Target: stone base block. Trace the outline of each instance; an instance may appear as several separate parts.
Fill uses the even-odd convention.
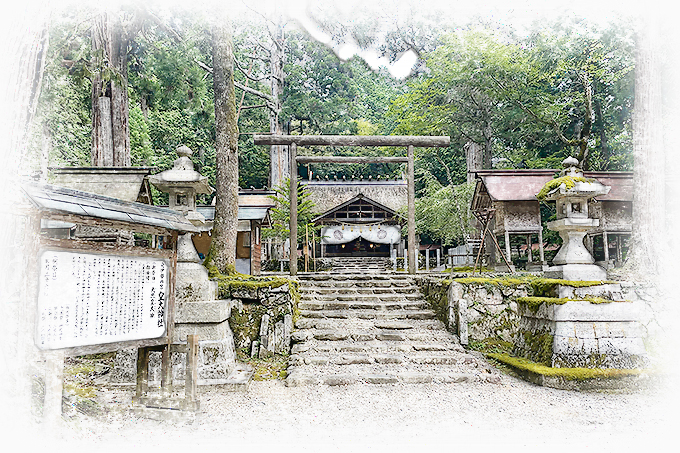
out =
[[[542,272],[548,269],[547,263],[543,262],[532,262],[526,264],[526,271],[531,272]]]
[[[541,304],[535,312],[529,309],[521,311],[520,329],[515,341],[516,351],[525,357],[534,360],[547,361],[550,357],[551,367],[613,368],[638,368],[646,366],[648,361],[639,322],[641,314],[641,302],[617,302],[596,304],[586,301],[571,301],[564,304]]]
[[[628,300],[628,294],[624,293],[619,283],[608,283],[599,285],[579,288],[570,286],[561,285],[557,285],[557,297],[562,298],[572,298],[599,297],[606,298],[604,299],[619,301]]]
[[[551,266],[544,273],[545,278],[551,278],[575,281],[602,281],[607,280],[607,271],[604,269],[594,264],[563,264],[565,265]]]
[[[504,263],[496,263],[494,266],[494,270],[497,272],[510,272],[507,265]],[[515,272],[515,266],[511,264],[510,268],[512,269],[512,272]]]
[[[215,300],[192,302],[183,301],[177,303],[176,312],[174,321],[177,323],[221,323],[227,320],[231,314],[231,310],[235,302],[232,300],[229,299],[225,300]]]
[[[230,339],[233,343],[233,334],[228,322],[224,321],[219,323],[179,323],[175,325],[173,342],[184,342],[188,335],[198,335],[201,341],[210,340]]]
[[[233,344],[233,339],[229,337],[221,340],[205,340],[199,341],[199,349],[197,362],[199,383],[202,380],[227,380],[236,368],[236,355]],[[112,383],[134,383],[136,379],[136,373],[137,349],[132,348],[118,351],[114,360],[114,365],[108,379]],[[184,381],[186,360],[186,354],[175,353],[171,355],[173,385],[178,385]],[[152,382],[156,381],[160,382],[161,362],[161,352],[151,352],[149,366],[149,380]]]

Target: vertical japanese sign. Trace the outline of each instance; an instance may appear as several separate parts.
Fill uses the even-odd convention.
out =
[[[56,349],[163,337],[166,331],[166,313],[169,279],[169,261],[156,258],[139,258],[67,251],[45,250],[40,255],[40,264],[36,345],[42,349]]]

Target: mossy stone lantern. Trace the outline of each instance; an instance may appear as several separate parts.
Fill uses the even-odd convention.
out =
[[[577,167],[578,161],[571,156],[563,161],[563,168],[560,177],[549,181],[537,197],[545,201],[555,201],[556,207],[557,219],[548,223],[548,228],[559,233],[564,243],[553,260],[554,265],[546,271],[546,276],[570,280],[606,280],[607,275],[606,270],[594,264],[595,260],[585,246],[583,241],[588,232],[599,225],[599,220],[590,218],[588,214],[588,201],[595,197],[607,194],[611,188],[593,179],[586,179],[583,175],[583,171]]]
[[[169,194],[169,208],[183,213],[187,219],[196,225],[201,225],[205,223],[205,219],[196,209],[196,194],[209,194],[214,191],[207,181],[207,177],[194,170],[194,165],[190,158],[193,153],[191,149],[184,145],[180,145],[175,151],[179,157],[174,161],[173,168],[149,177],[149,182],[161,191]]]

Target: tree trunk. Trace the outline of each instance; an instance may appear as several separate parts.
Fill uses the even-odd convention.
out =
[[[284,30],[279,18],[277,24],[270,26],[270,33],[272,41],[270,49],[270,84],[273,109],[270,109],[269,117],[270,121],[270,133],[276,135],[282,135],[282,128],[280,114],[282,109],[281,100],[285,75],[283,70],[284,60],[284,53],[285,39]],[[282,145],[272,145],[270,149],[270,179],[269,184],[271,188],[283,185],[286,179],[290,178],[291,172],[289,160],[289,152],[287,147]]]
[[[128,61],[127,52],[129,37],[124,33],[120,19],[116,14],[104,12],[95,18],[92,30],[92,46],[94,57],[93,65],[101,70],[96,71],[92,83],[92,141],[91,160],[93,166],[131,166],[129,131],[129,102],[127,90],[127,67]]]
[[[467,171],[467,182],[469,183],[474,182],[475,176],[472,172],[486,168],[490,168],[490,166],[485,166],[487,150],[487,147],[471,141],[468,141],[464,147],[466,155]]]
[[[212,35],[213,55],[213,80],[215,103],[216,157],[216,201],[211,254],[213,262],[222,273],[228,273],[235,264],[236,256],[236,244],[238,217],[238,128],[233,75],[234,61],[231,24],[225,19],[213,25]]]
[[[657,275],[662,270],[660,265],[663,261],[663,243],[665,230],[665,213],[664,209],[665,197],[664,185],[665,181],[663,143],[661,64],[660,55],[662,46],[658,30],[658,24],[654,24],[649,20],[645,20],[637,36],[636,51],[635,84],[635,108],[633,128],[634,144],[633,234],[628,266],[633,275],[638,278],[647,278]]]

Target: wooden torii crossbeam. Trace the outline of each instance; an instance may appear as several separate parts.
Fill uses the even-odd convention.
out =
[[[411,275],[416,273],[417,267],[415,244],[415,198],[414,175],[414,147],[448,147],[451,139],[447,136],[349,136],[327,135],[306,136],[302,135],[262,135],[254,134],[254,141],[255,145],[288,145],[290,153],[291,180],[290,189],[290,221],[289,225],[291,249],[290,260],[290,275],[297,275],[297,185],[292,182],[297,180],[297,163],[407,163],[408,211],[408,271]],[[297,145],[304,146],[370,146],[393,147],[408,147],[407,157],[372,157],[350,156],[297,156]]]

